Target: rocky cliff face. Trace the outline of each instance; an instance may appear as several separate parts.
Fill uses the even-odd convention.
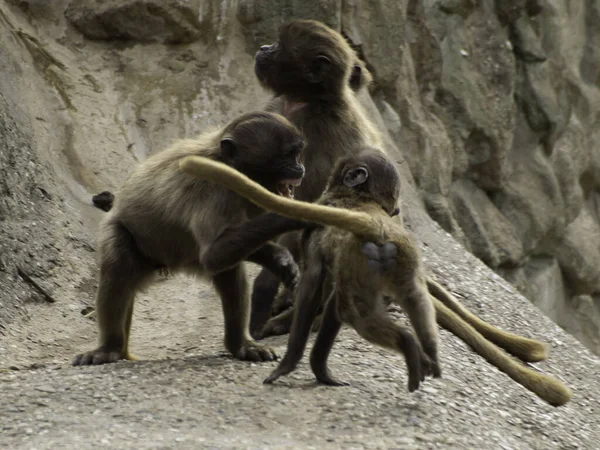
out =
[[[253,77],[253,54],[260,44],[272,41],[281,22],[297,17],[320,19],[345,34],[367,62],[376,80],[367,99],[374,117],[400,150],[396,155],[406,176],[413,178],[427,213],[463,246],[514,285],[551,318],[600,355],[600,118],[600,1],[402,0],[238,0],[72,0],[12,0],[0,5],[0,219],[0,285],[6,294],[0,322],[11,322],[30,295],[25,286],[15,283],[16,266],[26,267],[51,290],[71,295],[93,276],[89,264],[95,225],[101,214],[90,206],[90,196],[103,190],[116,190],[134,165],[178,137],[189,136],[263,104],[267,98]]]

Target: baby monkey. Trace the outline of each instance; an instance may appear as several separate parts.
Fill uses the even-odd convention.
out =
[[[416,391],[426,375],[441,376],[438,354],[437,323],[460,338],[482,357],[551,405],[558,406],[569,401],[573,393],[561,381],[523,365],[504,353],[478,331],[479,322],[471,323],[461,307],[457,310],[450,294],[435,289],[429,293],[419,250],[414,238],[404,227],[399,216],[398,202],[400,181],[394,164],[380,150],[364,149],[356,154],[338,160],[329,179],[328,185],[317,205],[274,195],[235,170],[205,158],[189,157],[180,162],[181,169],[202,179],[222,184],[266,209],[287,217],[296,229],[305,228],[302,238],[303,268],[297,292],[297,304],[285,357],[264,383],[270,383],[294,370],[303,355],[314,318],[321,303],[327,302],[321,327],[310,356],[311,367],[318,381],[331,385],[346,385],[329,374],[327,363],[328,356],[342,324],[347,323],[370,342],[402,352],[407,362],[409,391]],[[386,306],[390,300],[402,306],[407,313],[416,334],[416,340],[410,329],[397,324],[387,316]],[[269,232],[256,237],[249,234],[244,236],[245,253],[261,245]],[[442,293],[446,294],[448,305],[437,297]],[[320,229],[308,223],[325,225]],[[329,298],[322,298],[331,291]]]

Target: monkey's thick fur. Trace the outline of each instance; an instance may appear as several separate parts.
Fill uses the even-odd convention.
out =
[[[352,154],[356,146],[366,146],[381,147],[381,137],[376,128],[369,120],[355,93],[369,84],[371,80],[370,74],[343,36],[320,22],[309,20],[293,20],[280,28],[278,41],[272,45],[260,47],[255,59],[255,73],[262,86],[274,93],[275,99],[270,102],[267,109],[284,115],[301,130],[306,138],[306,146],[303,153],[306,172],[302,185],[295,190],[295,198],[305,201],[316,201],[322,193],[333,165],[338,158]],[[279,280],[264,269],[255,280],[252,295],[252,309],[251,330],[254,336],[263,336],[271,334],[268,330],[277,327],[287,331],[291,321],[293,309],[271,319],[268,327],[262,328],[271,315],[271,308],[279,286]],[[288,247],[294,256],[298,257],[298,233],[290,233],[280,237],[279,242]],[[272,220],[273,227],[277,227],[277,220]]]
[[[294,219],[317,223],[331,227],[335,227],[352,233],[364,241],[386,242],[391,241],[396,244],[401,253],[418,255],[418,247],[408,244],[404,237],[407,233],[399,220],[394,219],[378,204],[367,198],[364,203],[353,205],[353,210],[333,207],[288,199],[274,195],[242,174],[224,165],[204,158],[188,157],[179,162],[181,169],[202,179],[221,184],[252,201],[263,208]],[[477,353],[517,382],[533,392],[551,405],[559,406],[569,401],[572,396],[570,389],[557,379],[538,372],[517,362],[503,353],[478,332],[478,330],[490,339],[500,340],[503,347],[515,354],[530,349],[524,353],[545,352],[545,348],[535,341],[511,334],[495,328],[473,315],[437,283],[428,282],[428,286],[431,291],[429,295],[435,307],[438,323],[464,341]],[[327,199],[327,190],[322,198]]]
[[[240,116],[225,126],[192,139],[177,140],[170,148],[153,155],[137,167],[119,191],[115,204],[102,223],[99,249],[100,277],[96,299],[100,344],[97,348],[77,356],[73,365],[93,365],[114,362],[120,359],[132,359],[128,347],[134,300],[137,292],[149,285],[160,270],[181,271],[210,278],[221,298],[225,325],[225,345],[235,358],[255,361],[273,360],[276,356],[273,350],[257,343],[250,337],[248,326],[250,308],[246,272],[238,257],[231,265],[226,258],[232,253],[218,242],[226,230],[265,212],[249,201],[220,186],[186,175],[179,170],[178,162],[188,155],[198,155],[225,163],[246,174],[275,192],[289,193],[288,184],[298,184],[304,173],[304,168],[298,159],[304,144],[299,131],[283,116],[265,112],[256,112]],[[293,289],[297,281],[298,269],[288,250],[273,243],[266,244],[244,258],[268,268]]]

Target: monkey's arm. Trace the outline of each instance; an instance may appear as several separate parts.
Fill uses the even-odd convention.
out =
[[[217,273],[232,267],[243,260],[247,260],[264,266],[275,273],[268,265],[270,257],[274,249],[269,247],[264,250],[262,249],[269,241],[286,232],[314,227],[317,225],[307,222],[283,217],[274,213],[268,213],[257,217],[237,227],[225,229],[207,250],[204,260],[205,266],[211,273]]]
[[[187,156],[180,161],[180,167],[183,171],[199,178],[223,185],[256,204],[262,208],[295,219],[309,221],[328,226],[334,226],[361,236],[378,239],[381,233],[378,222],[366,213],[337,208],[289,199],[272,193],[236,170],[222,163],[198,156]]]

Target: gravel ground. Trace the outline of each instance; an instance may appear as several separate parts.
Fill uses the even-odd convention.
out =
[[[344,329],[335,345],[330,365],[337,376],[351,383],[351,387],[331,388],[316,385],[305,360],[296,373],[266,387],[261,382],[276,363],[253,364],[232,360],[221,350],[222,322],[218,304],[209,286],[178,277],[160,283],[140,297],[134,321],[133,350],[141,360],[97,367],[73,368],[68,364],[74,354],[91,346],[95,335],[95,323],[82,317],[73,321],[73,314],[55,315],[49,325],[49,314],[69,305],[55,305],[32,311],[29,325],[0,340],[4,357],[0,375],[2,414],[0,429],[0,447],[5,448],[460,448],[538,449],[597,448],[600,441],[600,384],[598,380],[599,361],[572,338],[536,312],[535,308],[476,260],[462,252],[460,265],[444,264],[444,270],[454,269],[453,289],[477,313],[511,330],[535,330],[535,335],[550,344],[550,360],[536,366],[566,381],[575,393],[572,401],[559,409],[551,407],[481,359],[449,333],[441,331],[443,379],[426,381],[417,393],[407,393],[405,367],[402,356],[374,347],[359,338],[353,330]],[[440,256],[432,255],[424,245],[433,272],[441,275]],[[285,351],[286,336],[267,340],[281,353]],[[458,254],[449,244],[445,255],[455,262]],[[473,291],[485,296],[473,302]]]

